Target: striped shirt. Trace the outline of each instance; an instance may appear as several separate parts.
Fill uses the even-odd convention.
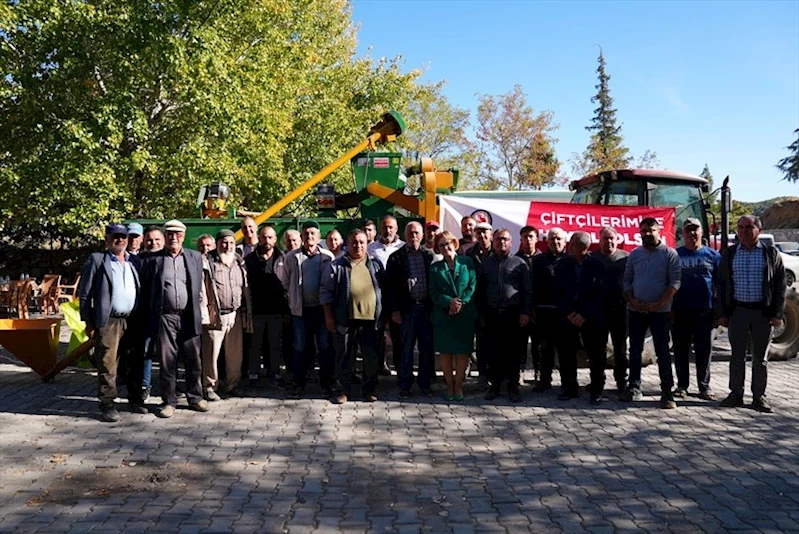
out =
[[[732,270],[732,278],[734,290],[734,299],[739,302],[756,303],[764,301],[763,286],[766,267],[766,261],[762,243],[758,241],[755,247],[748,250],[739,244],[733,259]]]

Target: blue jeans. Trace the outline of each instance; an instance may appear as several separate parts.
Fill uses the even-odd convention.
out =
[[[671,361],[671,355],[669,349],[669,336],[670,326],[668,313],[649,313],[645,314],[630,310],[629,315],[630,358],[630,387],[640,389],[641,383],[642,353],[647,329],[651,332],[657,360],[662,392],[670,392],[674,385]]]
[[[419,359],[418,364],[418,384],[421,389],[426,390],[431,388],[432,354],[432,334],[428,306],[422,303],[413,305],[402,313],[402,322],[400,326],[401,346],[401,364],[399,376],[399,386],[402,391],[410,391],[414,381],[413,371],[414,355],[414,347],[418,344]]]
[[[153,356],[151,347],[152,339],[148,338],[146,343],[145,348],[143,359],[143,381],[142,386],[149,389],[151,386],[152,368]]]
[[[294,352],[293,373],[295,386],[301,389],[306,386],[306,375],[309,363],[314,361],[308,349],[312,344],[307,342],[315,337],[316,345],[319,352],[320,378],[320,384],[323,389],[332,388],[333,382],[335,362],[330,340],[330,335],[325,325],[324,314],[322,306],[314,306],[312,307],[303,307],[302,317],[292,316],[292,321],[294,332]]]

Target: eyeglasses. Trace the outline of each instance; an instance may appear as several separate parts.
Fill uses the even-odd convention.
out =
[[[498,237],[500,236],[493,238],[497,241],[501,241],[503,242],[507,241],[511,241],[511,238],[509,237]]]

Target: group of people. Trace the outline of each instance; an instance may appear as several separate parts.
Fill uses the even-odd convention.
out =
[[[177,361],[185,362],[185,397],[191,409],[204,413],[221,395],[243,396],[265,376],[270,386],[289,389],[289,397],[301,398],[315,366],[323,393],[336,403],[346,403],[358,387],[364,401],[375,402],[379,375],[391,375],[387,357],[389,340],[400,397],[408,398],[416,385],[422,395],[432,396],[437,352],[449,402],[463,401],[466,371],[473,352],[486,401],[498,397],[505,382],[510,402],[521,401],[521,379],[530,351],[536,392],[550,390],[557,356],[562,401],[579,397],[578,350],[583,347],[590,365],[589,401],[595,406],[603,401],[609,337],[614,355],[613,374],[620,401],[642,400],[641,371],[645,337],[651,331],[659,371],[662,408],[672,408],[689,393],[689,356],[693,347],[699,398],[715,400],[710,384],[711,332],[719,324],[731,329],[730,393],[720,405],[730,407],[743,406],[746,349],[750,336],[753,348],[752,407],[763,412],[773,411],[766,397],[767,353],[773,327],[779,326],[784,308],[785,274],[778,252],[758,240],[761,222],[751,215],[738,220],[738,243],[720,254],[703,244],[701,221],[690,217],[682,223],[683,245],[676,250],[664,244],[657,219],[645,218],[640,223],[641,245],[628,253],[620,249],[616,229],[603,227],[598,250],[591,251],[591,235],[554,228],[546,234],[546,251],[538,252],[539,231],[530,225],[520,229],[518,248],[510,231],[464,216],[459,239],[434,221],[407,223],[400,238],[397,219],[387,214],[377,225],[371,220],[344,236],[334,229],[323,238],[316,221],[284,233],[282,250],[273,226],[258,227],[250,217],[241,221],[242,243],[230,229],[198,238],[197,251],[184,248],[186,226],[177,219],[145,230],[138,224],[106,226],[105,251],[92,254],[83,268],[79,290],[81,316],[95,341],[101,418],[109,423],[120,419],[116,406],[118,366],[123,359],[130,410],[144,414],[152,380],[152,359],[160,362],[160,417],[172,417],[178,402]],[[673,378],[670,337],[673,343],[677,382]],[[217,370],[224,350],[223,377]],[[358,373],[356,354],[363,363]]]

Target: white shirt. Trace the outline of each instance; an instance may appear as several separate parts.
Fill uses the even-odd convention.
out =
[[[376,259],[386,268],[388,257],[395,251],[401,248],[406,243],[397,237],[393,243],[383,244],[378,237],[378,239],[368,245],[367,250],[368,254]]]

